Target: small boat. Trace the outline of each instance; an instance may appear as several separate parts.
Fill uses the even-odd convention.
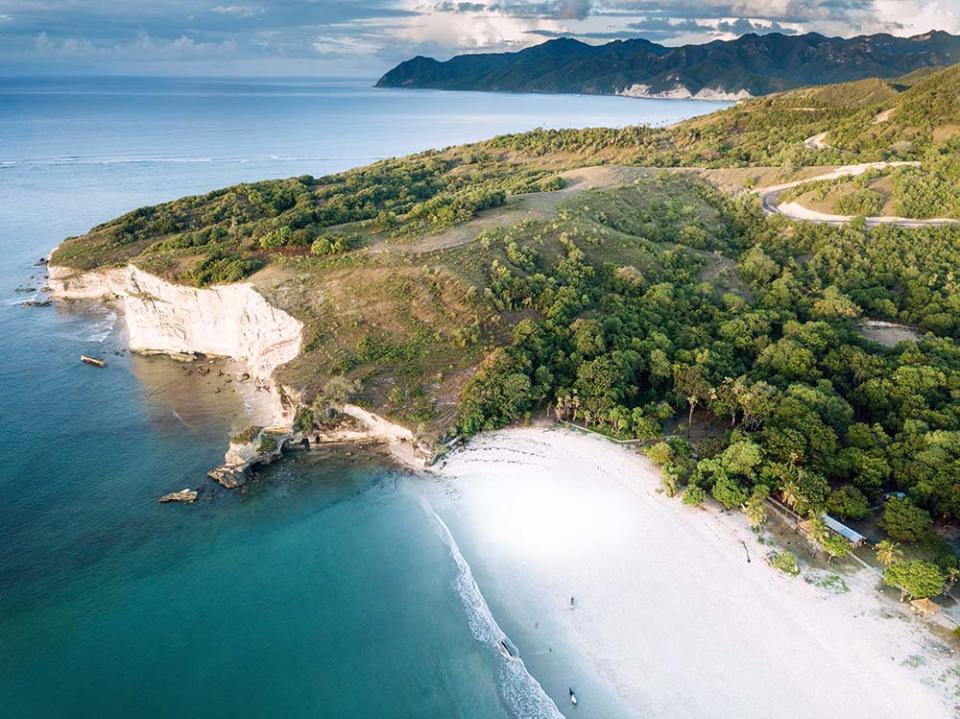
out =
[[[100,358],[93,357],[82,354],[80,357],[81,361],[87,364],[99,367],[106,367],[107,365],[106,361]]]
[[[570,701],[573,706],[576,707],[578,702],[574,690],[570,687],[569,690]]]

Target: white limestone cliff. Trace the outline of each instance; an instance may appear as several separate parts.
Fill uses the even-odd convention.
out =
[[[194,353],[228,357],[243,361],[251,375],[260,379],[270,379],[274,369],[298,356],[302,341],[302,323],[287,313],[273,306],[248,283],[197,288],[174,284],[131,265],[102,271],[80,272],[63,266],[49,265],[50,294],[56,299],[114,299],[121,305],[129,336],[130,349],[137,352]]]

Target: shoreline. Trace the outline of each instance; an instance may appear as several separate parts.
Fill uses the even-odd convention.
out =
[[[578,688],[578,716],[762,717],[843,715],[868,719],[889,716],[954,716],[958,665],[953,650],[940,642],[924,622],[876,591],[876,578],[866,572],[804,566],[800,578],[781,574],[764,560],[775,545],[770,532],[752,533],[741,513],[688,507],[659,493],[659,470],[645,457],[601,438],[561,429],[517,428],[481,435],[449,457],[429,496],[454,534],[495,614],[533,674],[562,709],[567,684]],[[740,667],[735,677],[728,674],[727,666]],[[610,709],[621,701],[627,710]]]
[[[322,443],[345,442],[383,442],[393,458],[406,468],[425,471],[430,453],[420,446],[410,430],[353,404],[341,408],[348,421],[360,424],[361,429],[319,429],[297,433],[292,426],[301,404],[297,392],[274,379],[274,370],[297,356],[303,344],[302,323],[267,301],[250,282],[199,289],[173,283],[132,266],[85,272],[51,263],[55,250],[47,258],[49,297],[57,301],[86,301],[114,304],[125,324],[128,351],[145,355],[165,355],[182,362],[186,356],[219,357],[236,363],[270,393],[269,413],[251,418],[263,426],[277,439],[275,451],[258,452],[260,434],[249,443],[230,443],[221,466],[211,470],[211,477],[230,489],[239,485],[250,468],[279,459],[285,446],[308,438]]]

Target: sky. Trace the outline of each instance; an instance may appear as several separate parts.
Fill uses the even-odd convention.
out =
[[[31,74],[310,75],[376,77],[400,61],[419,54],[444,59],[459,53],[516,50],[562,35],[593,43],[640,37],[670,46],[735,38],[748,32],[796,34],[810,31],[842,36],[886,32],[898,35],[920,34],[936,28],[960,34],[960,0],[188,0],[0,0],[0,74]]]

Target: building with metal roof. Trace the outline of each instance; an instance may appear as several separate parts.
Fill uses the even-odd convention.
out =
[[[846,525],[824,513],[820,518],[829,529],[843,537],[853,546],[859,546],[863,544],[867,541],[866,537]]]

